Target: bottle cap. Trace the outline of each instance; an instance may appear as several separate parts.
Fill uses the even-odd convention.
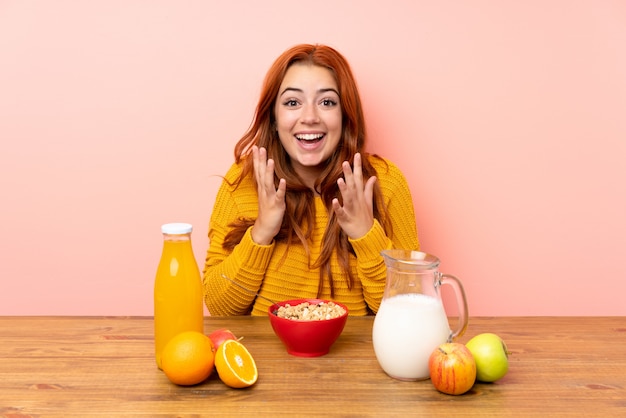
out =
[[[192,232],[192,225],[188,223],[169,223],[161,226],[161,230],[163,234],[179,235],[180,234],[187,234]]]

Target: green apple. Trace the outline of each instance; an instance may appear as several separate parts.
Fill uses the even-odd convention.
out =
[[[508,353],[506,345],[502,339],[497,335],[492,333],[482,333],[474,337],[467,342],[466,346],[470,351],[475,359],[477,372],[477,380],[484,382],[493,382],[505,376],[508,371]]]

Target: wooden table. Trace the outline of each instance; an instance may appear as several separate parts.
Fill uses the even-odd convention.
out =
[[[533,317],[471,318],[468,330],[461,343],[480,332],[496,332],[504,338],[510,349],[510,370],[506,377],[493,384],[477,383],[470,392],[459,397],[437,393],[430,381],[404,382],[391,379],[380,369],[373,351],[371,336],[373,318],[350,318],[343,333],[328,355],[317,358],[299,358],[288,355],[272,330],[267,318],[237,317],[208,317],[205,321],[205,332],[225,326],[244,338],[243,342],[256,359],[260,380],[248,389],[229,389],[214,375],[204,383],[189,388],[172,385],[155,364],[153,353],[153,318],[97,317],[0,317],[0,413],[1,417],[98,416],[272,416],[484,416],[626,416],[626,321],[624,317]]]

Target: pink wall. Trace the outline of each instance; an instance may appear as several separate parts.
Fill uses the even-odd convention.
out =
[[[232,147],[249,124],[263,76],[276,55],[297,42],[320,42],[335,46],[351,60],[365,101],[371,136],[370,149],[391,158],[405,171],[413,192],[423,249],[442,258],[442,270],[458,275],[465,283],[472,315],[626,315],[626,270],[623,253],[626,249],[626,3],[620,0],[588,1],[349,1],[321,0],[312,4],[280,0],[212,2],[198,1],[0,1],[0,164],[2,237],[0,315],[152,315],[152,283],[161,248],[160,224],[171,220],[194,223],[193,243],[199,265],[204,260],[208,219],[220,178],[232,161]]]

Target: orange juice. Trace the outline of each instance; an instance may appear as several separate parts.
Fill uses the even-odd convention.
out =
[[[176,335],[184,331],[194,331],[203,332],[203,293],[199,270],[191,247],[191,235],[192,225],[176,223],[163,225],[164,242],[161,259],[157,270],[154,289],[154,309],[155,351],[157,366],[161,369],[161,351],[168,341]]]

